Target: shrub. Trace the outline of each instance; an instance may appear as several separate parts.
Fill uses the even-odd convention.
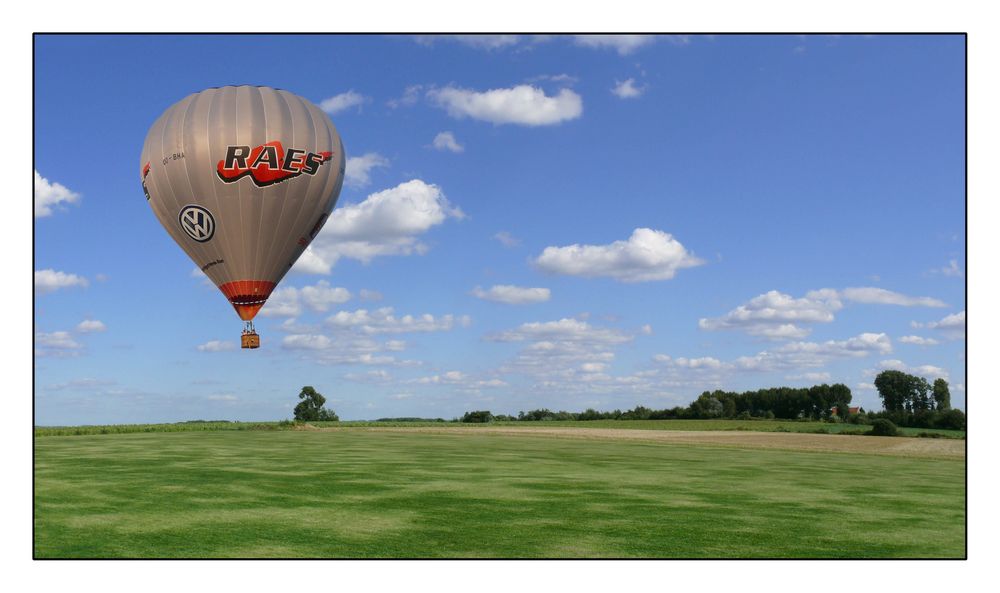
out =
[[[749,411],[743,410],[745,411],[740,412],[736,417],[736,419],[741,420],[749,420],[751,419],[751,415]]]
[[[886,419],[880,418],[872,421],[872,428],[869,434],[876,436],[895,436],[899,434],[898,428],[894,423]]]
[[[948,409],[940,413],[937,418],[934,427],[939,428],[965,431],[967,427],[966,416],[961,410],[955,409]]]

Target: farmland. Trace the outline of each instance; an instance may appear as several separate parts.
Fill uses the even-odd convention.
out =
[[[35,444],[35,556],[42,558],[99,557],[656,557],[669,558],[852,557],[963,557],[965,553],[965,441],[806,434],[765,434],[746,432],[636,431],[548,426],[538,430],[501,426],[445,427],[356,427],[304,430],[216,430],[133,433],[37,438]]]

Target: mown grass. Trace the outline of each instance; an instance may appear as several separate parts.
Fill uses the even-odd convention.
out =
[[[492,422],[487,426],[549,427],[553,426],[653,430],[727,430],[770,432],[789,432],[841,434],[869,432],[870,426],[805,421],[771,420],[595,420],[591,421]],[[73,436],[103,434],[237,430],[288,430],[295,427],[290,421],[272,422],[256,422],[196,421],[164,424],[101,425],[60,427],[35,427],[35,436]],[[475,427],[488,425],[451,422],[347,421],[343,422],[315,422],[310,424],[320,427],[338,426],[345,427]],[[903,436],[917,436],[922,433],[939,435],[950,438],[964,438],[965,431],[900,427]]]
[[[849,557],[965,557],[965,461],[615,441],[548,438],[539,436],[355,431],[238,431],[117,434],[38,439],[35,444],[35,556],[43,558],[138,557],[659,557],[672,558]]]

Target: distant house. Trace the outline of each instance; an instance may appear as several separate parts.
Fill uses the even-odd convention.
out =
[[[856,407],[848,407],[848,414],[855,414],[859,413],[860,406]],[[832,415],[839,415],[837,406],[835,406],[830,409]]]

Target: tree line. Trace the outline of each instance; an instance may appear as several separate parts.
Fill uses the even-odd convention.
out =
[[[522,421],[526,422],[549,421],[637,420],[680,419],[770,419],[845,422],[868,425],[879,419],[889,420],[897,426],[966,430],[966,419],[963,411],[950,408],[950,395],[947,382],[939,378],[931,385],[923,378],[892,370],[879,373],[874,382],[883,403],[883,410],[868,413],[863,408],[851,409],[852,392],[845,384],[822,384],[806,388],[776,387],[740,392],[717,390],[704,392],[688,405],[656,410],[639,405],[629,410],[600,411],[590,408],[582,412],[554,411],[544,408],[518,412],[517,416],[500,414],[496,416],[486,409],[464,413],[459,422],[480,423],[496,421]]]

